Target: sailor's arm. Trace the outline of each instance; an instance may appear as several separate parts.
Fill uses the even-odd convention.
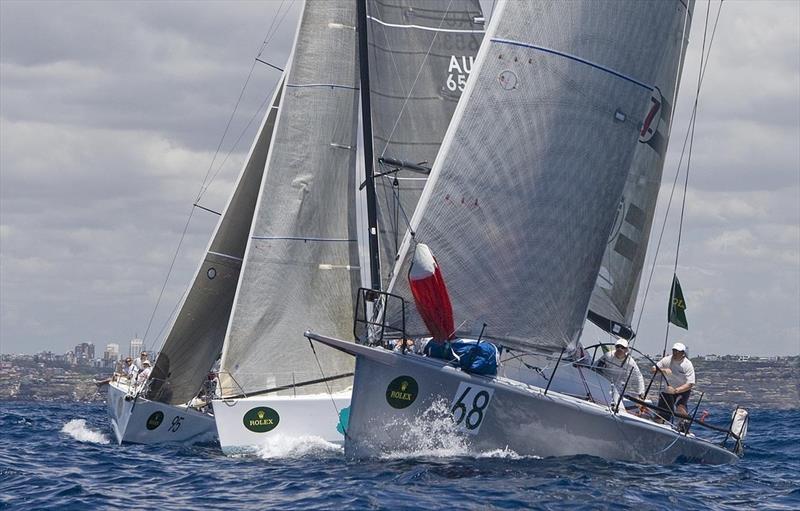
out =
[[[672,373],[671,368],[670,370],[668,366],[662,365],[662,361],[658,361],[660,362],[657,362],[656,366],[651,366],[650,371],[650,372],[654,374],[655,373],[660,369],[661,373],[665,375],[671,375]]]
[[[693,388],[694,384],[695,383],[688,383],[688,382],[684,384],[677,387],[667,386],[667,389],[668,393],[674,393],[679,394],[687,391]]]

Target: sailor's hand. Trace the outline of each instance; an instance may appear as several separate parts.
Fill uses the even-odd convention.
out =
[[[671,375],[672,373],[671,369],[667,368],[661,370],[662,374],[667,375]]]
[[[672,394],[676,393],[676,392],[675,388],[671,386],[667,386],[666,389],[666,393],[668,394]]]

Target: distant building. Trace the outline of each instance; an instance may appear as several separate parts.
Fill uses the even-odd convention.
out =
[[[119,344],[115,343],[108,343],[104,351],[103,358],[104,364],[115,363],[119,360],[120,348]]]
[[[88,343],[84,342],[76,346],[74,351],[77,365],[86,366],[91,366],[95,357],[95,349],[93,343]]]
[[[42,351],[34,355],[34,361],[38,363],[41,362],[53,362],[56,356],[50,351]]]
[[[137,358],[144,349],[144,343],[142,339],[133,339],[130,341],[129,356],[134,359]]]

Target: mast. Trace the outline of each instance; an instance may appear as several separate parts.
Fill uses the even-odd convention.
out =
[[[357,24],[360,79],[360,93],[363,134],[364,164],[366,192],[370,275],[372,289],[381,289],[381,284],[378,245],[378,236],[375,187],[374,183],[372,125],[371,119],[367,27],[367,17],[366,0],[357,0]]]

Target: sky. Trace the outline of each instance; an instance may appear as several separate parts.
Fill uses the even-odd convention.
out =
[[[296,26],[299,2],[45,2],[0,0],[0,353],[64,352],[82,342],[93,342],[100,349],[113,341],[125,350],[131,337],[144,337],[149,347],[159,343],[172,312],[195,272],[217,217],[196,208],[170,273],[170,267],[195,199],[203,188],[200,205],[218,211],[223,208],[263,114],[262,104],[275,87],[279,72],[253,60],[257,56],[282,68],[286,64]],[[684,340],[692,353],[736,353],[752,355],[795,355],[800,353],[800,30],[800,2],[726,0],[723,6],[700,96],[678,270],[688,308],[689,331],[671,328],[668,341]],[[671,207],[647,302],[640,297],[637,308],[642,314],[636,347],[649,353],[660,352],[665,339],[665,317],[674,260],[681,186]],[[706,5],[698,1],[646,269],[644,288],[676,170],[697,82]],[[586,340],[605,340],[587,328]],[[711,3],[712,22],[720,3]]]

